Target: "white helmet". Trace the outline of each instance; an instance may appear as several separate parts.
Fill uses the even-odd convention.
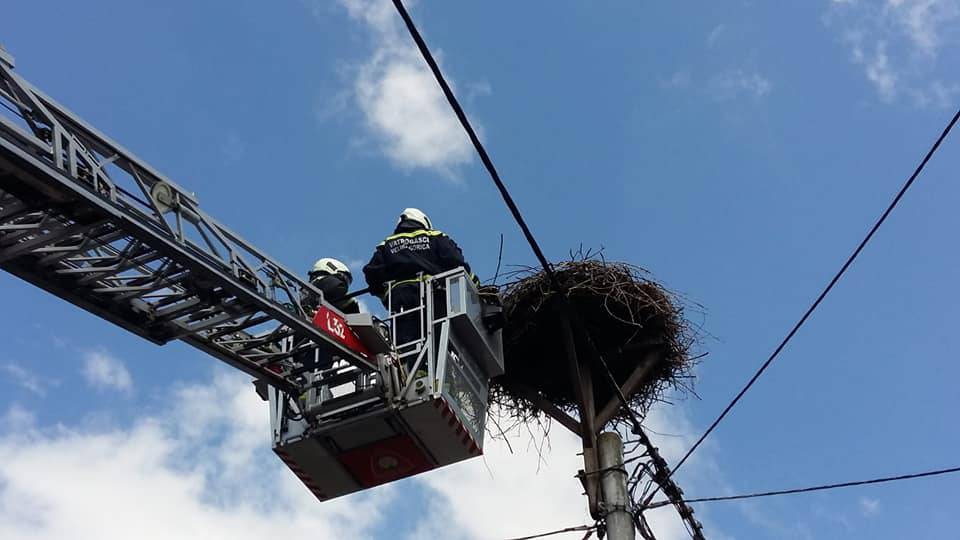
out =
[[[432,223],[426,214],[417,208],[405,208],[398,219],[398,225],[405,220],[410,220],[419,224],[428,230],[432,229]]]
[[[309,274],[312,280],[317,275],[322,274],[331,275],[342,274],[347,282],[348,287],[352,281],[352,275],[346,264],[334,258],[321,258],[315,262]]]

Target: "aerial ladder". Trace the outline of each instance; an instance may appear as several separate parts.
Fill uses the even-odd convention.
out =
[[[380,320],[368,314],[344,314],[323,300],[322,293],[203,211],[195,195],[167,178],[16,74],[14,58],[0,47],[0,267],[7,272],[160,346],[178,339],[254,377],[257,393],[269,403],[272,449],[320,500],[334,498],[482,454],[489,379],[503,372],[499,306],[483,297],[462,268],[420,280],[421,307]],[[400,317],[417,318],[418,337],[406,343],[395,343]],[[307,290],[322,300],[315,313],[302,304]]]

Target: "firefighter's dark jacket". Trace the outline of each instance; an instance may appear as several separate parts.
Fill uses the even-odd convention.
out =
[[[405,220],[399,224],[393,234],[378,245],[370,261],[363,269],[366,280],[372,294],[382,297],[386,294],[386,284],[392,281],[396,284],[403,281],[416,280],[419,274],[431,276],[462,266],[470,273],[470,267],[465,261],[461,250],[453,240],[439,230],[425,230],[416,222]]]
[[[359,313],[359,306],[357,302],[354,298],[345,298],[348,291],[348,285],[346,281],[338,275],[326,275],[310,281],[312,285],[322,292],[325,300],[343,313]],[[310,289],[303,289],[301,292],[301,304],[311,313],[317,310],[319,305],[319,298]]]

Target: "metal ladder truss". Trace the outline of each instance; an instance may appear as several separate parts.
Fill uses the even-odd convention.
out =
[[[336,357],[364,370],[376,370],[376,359],[355,352],[311,324],[301,300],[300,290],[311,289],[322,299],[320,292],[202,211],[195,196],[180,188],[14,73],[12,57],[0,51],[0,268],[159,345],[179,339],[261,380],[290,392],[299,392],[305,384],[294,358],[314,349],[327,358]],[[299,344],[294,348],[281,346],[287,338]]]

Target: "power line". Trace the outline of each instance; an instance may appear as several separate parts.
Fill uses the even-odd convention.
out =
[[[845,273],[892,211],[897,205],[949,133],[960,118],[960,110],[958,110],[923,159],[883,213],[857,247],[808,309],[787,335],[741,390],[677,464],[673,469],[671,476],[676,472],[711,433],[776,358],[803,325]]]
[[[561,290],[553,270],[500,177],[493,163],[426,44],[401,0],[393,0],[394,5],[449,103],[467,134],[515,220],[520,227],[528,243],[557,291]],[[776,358],[849,268],[913,183],[960,117],[959,109],[913,173],[884,212],[837,273],[780,344],[738,394],[670,472],[666,477],[666,481],[682,466]],[[613,386],[618,398],[630,414],[634,429],[642,432],[638,421],[614,379]],[[587,526],[579,526],[525,538],[529,539],[578,530],[593,530]],[[702,502],[706,499],[674,501],[666,504],[680,504],[684,502]],[[805,492],[831,488],[823,486],[817,488],[807,488]],[[599,358],[608,375],[612,376],[604,360]],[[785,494],[785,493],[754,494],[754,496]],[[867,481],[867,483],[876,483],[887,480]],[[711,500],[729,500],[722,498],[712,498]],[[926,473],[920,476],[928,476],[932,474]]]
[[[857,481],[830,484],[801,488],[736,495],[685,499],[684,502],[690,503],[741,500],[755,498],[804,493],[850,487],[884,483],[956,473],[960,472],[960,467],[955,467],[919,473]],[[673,501],[662,501],[646,506],[651,509],[673,504]]]
[[[938,148],[960,118],[960,110],[958,110],[916,169],[844,264],[779,345],[746,384],[672,470],[670,476],[676,472],[711,433],[776,358],[847,271],[914,182]],[[451,89],[401,0],[393,0],[394,5],[441,88],[446,98],[469,137],[480,157],[535,254],[556,288],[560,290],[552,269],[500,177],[495,167]]]
[[[466,114],[442,73],[438,65],[411,17],[404,6],[402,0],[393,0],[394,5],[427,64],[469,138],[515,220],[521,229],[527,241],[551,282],[554,289],[558,292],[564,292],[553,270],[525,221],[518,207],[501,179],[495,166],[472,126]],[[584,525],[526,537],[520,540],[539,538],[567,532],[588,531],[588,537],[597,527]],[[639,429],[639,422],[630,410],[635,424]],[[619,386],[614,382],[614,389],[619,392]],[[626,406],[626,403],[621,392],[620,397]],[[560,295],[565,299],[566,295]]]
[[[597,529],[597,525],[581,525],[579,526],[569,527],[535,535],[507,539],[510,540],[531,540],[550,536],[572,532],[579,532],[584,531],[588,532],[587,538],[591,532]]]
[[[456,97],[446,80],[414,22],[404,6],[402,0],[393,0],[394,5],[410,34],[465,131],[466,131],[480,158],[535,254],[557,293],[563,291],[550,265],[499,175],[494,165]],[[618,398],[630,416],[634,430],[644,436],[640,423],[608,368],[604,359],[598,354],[599,359]],[[692,517],[692,509],[686,508],[680,500],[680,492],[670,480],[668,467],[665,462],[660,462],[662,472],[661,479],[675,489],[670,489],[671,495],[675,497],[678,509],[685,520],[689,518],[693,524],[695,530],[699,531],[700,525]],[[592,347],[596,350],[588,333],[584,332]],[[568,315],[574,311],[568,307]],[[566,295],[561,296],[566,302]]]
[[[484,165],[517,223],[520,227],[527,241],[556,289],[559,290],[558,283],[551,267],[525,221],[521,213],[501,179],[492,161],[468,119],[452,90],[446,81],[438,65],[401,0],[393,0],[393,3],[404,22],[410,34],[453,110],[470,139]]]

